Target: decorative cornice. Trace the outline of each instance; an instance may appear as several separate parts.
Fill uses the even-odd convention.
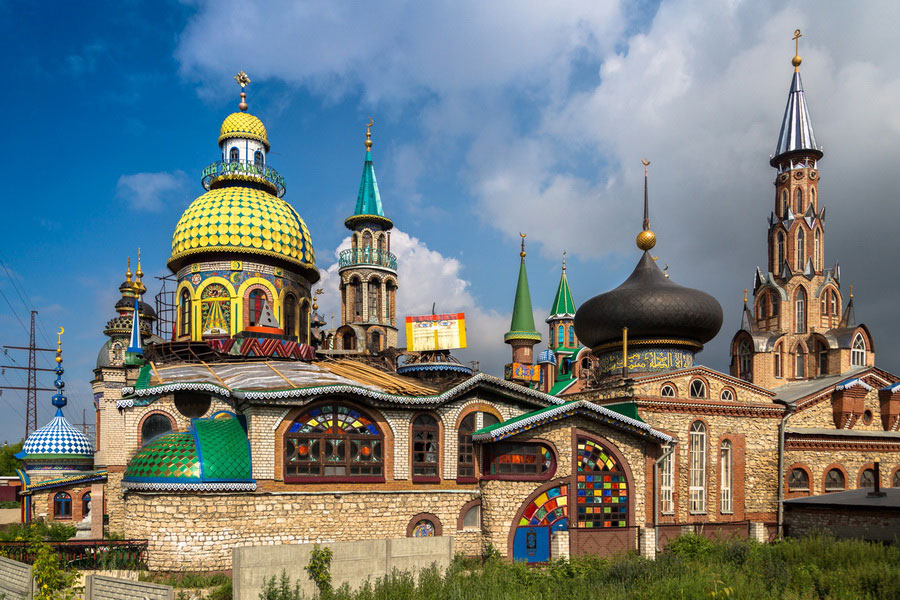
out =
[[[129,396],[133,395],[139,397],[159,396],[178,391],[206,391],[226,398],[231,396],[231,390],[213,384],[202,382],[178,382],[176,383],[166,384],[137,389],[132,386],[123,387],[121,391],[123,396]],[[126,402],[132,400],[131,398],[117,401],[117,409],[126,406]],[[129,407],[133,405],[133,401],[132,404],[127,404]]]
[[[771,418],[780,418],[785,413],[785,408],[780,405],[767,405],[732,403],[702,402],[696,400],[686,401],[675,399],[661,400],[657,399],[635,398],[635,402],[640,406],[659,412],[664,412],[702,414],[732,416],[737,416]]]
[[[123,489],[131,491],[158,492],[194,492],[198,491],[215,492],[255,491],[257,487],[256,481],[244,482],[214,482],[192,483],[143,482],[138,482],[123,480],[122,485]]]
[[[47,480],[32,484],[27,482],[23,483],[22,494],[26,495],[37,491],[70,485],[77,483],[81,483],[106,480],[108,474],[106,470],[102,470],[94,472]]]
[[[639,375],[634,377],[635,384],[651,383],[659,381],[667,381],[673,378],[680,376],[698,373],[713,377],[722,381],[726,381],[731,385],[750,391],[770,396],[775,397],[776,393],[766,388],[760,387],[746,381],[711,369],[702,365],[694,365],[694,366],[679,370],[644,376]]]
[[[847,436],[835,439],[828,437],[797,437],[797,434],[788,434],[785,440],[785,450],[804,450],[833,451],[837,450],[869,452],[873,451],[888,452],[900,452],[900,441],[876,440],[853,438],[852,433],[848,430]]]

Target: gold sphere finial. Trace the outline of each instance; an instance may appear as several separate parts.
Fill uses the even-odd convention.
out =
[[[234,76],[235,81],[241,86],[241,94],[240,92],[241,101],[238,106],[242,112],[248,110],[248,105],[246,101],[246,95],[244,88],[251,83],[251,79],[245,72],[241,70],[238,74]]]
[[[369,117],[369,123],[366,124],[366,138],[364,143],[367,152],[370,151],[373,145],[373,142],[371,138],[371,128],[374,124],[374,119],[371,117]]]
[[[745,288],[744,291],[744,300],[743,300],[745,303],[748,302],[748,294],[749,290]]]
[[[796,29],[792,38],[795,42],[795,55],[792,59],[792,64],[797,72],[802,61],[802,59],[799,54],[799,38],[803,36],[800,29]]]
[[[62,363],[62,350],[61,337],[65,332],[65,330],[61,325],[57,334],[58,340],[57,345],[56,355],[55,359],[57,363]]]
[[[849,297],[851,300],[854,296],[853,291],[853,284],[850,284],[849,289]]]
[[[521,240],[521,247],[520,256],[523,260],[524,259],[526,255],[525,248],[525,239],[527,234],[523,233],[520,232]]]
[[[127,269],[126,274],[127,282],[131,283],[132,281],[131,260],[130,255],[127,260]]]
[[[638,248],[644,251],[650,251],[656,244],[656,235],[651,229],[647,229],[641,231],[636,238],[636,243]]]

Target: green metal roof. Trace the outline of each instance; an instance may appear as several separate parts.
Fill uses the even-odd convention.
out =
[[[541,337],[535,326],[524,256],[521,260],[510,329],[504,336],[504,341],[519,339],[535,340],[540,341]]]
[[[564,391],[574,383],[575,383],[576,379],[570,377],[565,379],[557,380],[552,387],[548,392],[551,395],[556,396],[560,393]]]
[[[367,150],[354,214],[344,222],[351,230],[354,224],[362,220],[368,220],[382,223],[389,230],[392,226],[392,222],[384,216],[383,209],[370,150]]]
[[[558,318],[573,318],[576,311],[576,307],[572,297],[565,268],[563,268],[560,280],[553,303],[548,321]]]
[[[544,413],[554,410],[564,409],[564,407],[573,406],[583,400],[575,400],[561,405],[551,406],[533,411],[493,425],[482,428],[472,434],[474,435],[485,434],[500,428],[504,427],[539,416]],[[638,415],[636,405],[631,401],[602,406],[605,408],[612,411],[640,422],[645,423]]]

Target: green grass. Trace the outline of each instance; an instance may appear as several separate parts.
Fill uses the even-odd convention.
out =
[[[900,547],[857,541],[836,541],[825,536],[765,544],[743,541],[710,542],[696,536],[682,536],[654,561],[630,555],[607,559],[588,557],[560,561],[538,568],[491,559],[480,565],[458,560],[443,574],[438,569],[426,569],[417,576],[397,572],[352,592],[344,588],[321,597],[330,600],[511,600],[666,599],[718,598],[741,599],[777,598],[801,600],[811,599],[900,599]]]
[[[227,575],[223,573],[174,572],[157,572],[155,573],[143,572],[139,576],[139,580],[154,583],[171,586],[174,588],[184,588],[191,589],[216,587],[231,583],[231,578]]]

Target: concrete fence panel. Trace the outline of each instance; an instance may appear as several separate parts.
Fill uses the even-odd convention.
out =
[[[0,598],[3,594],[7,600],[30,600],[32,597],[32,568],[30,565],[2,557],[0,557]]]
[[[403,538],[324,543],[317,545],[332,549],[333,555],[331,566],[332,584],[336,589],[346,583],[352,588],[358,587],[368,579],[374,580],[389,574],[395,569],[402,571],[415,571],[436,564],[441,568],[446,568],[453,559],[453,538],[448,536],[427,538]],[[304,568],[309,562],[312,550],[317,544],[240,546],[233,550],[233,592],[235,600],[257,600],[266,580],[275,577],[278,581],[283,570],[290,578],[292,586],[299,582],[301,591],[310,598],[317,592],[314,583],[310,581]]]
[[[85,585],[85,600],[174,600],[174,589],[169,586],[96,575],[87,575]]]

